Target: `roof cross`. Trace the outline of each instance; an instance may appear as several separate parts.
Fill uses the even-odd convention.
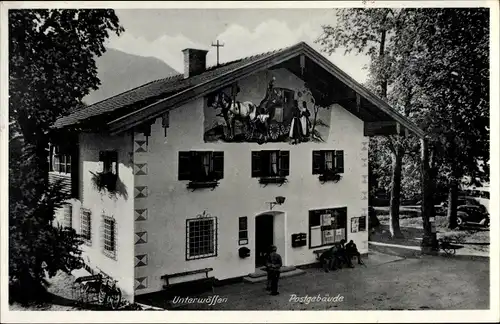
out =
[[[211,43],[213,44],[210,46],[215,47],[217,48],[217,66],[219,66],[219,49],[220,47],[224,47],[224,44],[219,44],[219,40],[217,40],[216,44]]]

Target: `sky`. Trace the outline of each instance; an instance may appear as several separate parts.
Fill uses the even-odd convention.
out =
[[[216,65],[216,49],[210,45],[218,40],[225,46],[220,48],[220,63],[292,45],[303,40],[318,51],[321,47],[313,42],[322,33],[321,24],[335,24],[335,9],[175,9],[119,9],[115,11],[125,29],[121,36],[112,35],[108,41],[107,46],[127,53],[160,59],[178,71],[183,71],[183,56],[181,51],[186,48],[195,48],[209,50],[207,57],[207,65]],[[365,55],[347,54],[342,50],[327,58],[359,82],[365,82],[367,71],[362,68],[370,62]]]

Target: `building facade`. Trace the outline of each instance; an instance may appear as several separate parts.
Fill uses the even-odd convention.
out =
[[[68,206],[60,211],[59,222],[72,226],[87,239],[83,248],[85,260],[115,278],[127,298],[164,289],[162,275],[213,267],[213,275],[220,280],[244,276],[254,271],[263,264],[263,255],[271,245],[276,245],[285,265],[296,266],[316,262],[315,250],[325,248],[342,239],[353,240],[362,254],[368,252],[368,139],[371,120],[363,117],[360,108],[365,99],[356,94],[347,101],[353,90],[341,82],[333,82],[322,89],[312,81],[319,76],[305,50],[313,50],[301,42],[290,52],[286,51],[243,64],[238,61],[235,68],[219,67],[204,70],[205,62],[189,65],[189,50],[184,53],[187,62],[186,73],[173,80],[177,85],[208,75],[213,77],[188,84],[185,90],[165,96],[166,100],[189,93],[190,89],[209,84],[209,88],[171,106],[160,100],[166,108],[156,110],[150,103],[145,109],[127,110],[127,115],[113,116],[120,124],[132,115],[155,110],[145,121],[127,129],[106,131],[90,128],[78,131],[78,148],[73,155],[72,170],[79,188]],[[236,78],[222,82],[231,73],[238,73],[250,66],[256,68]],[[60,129],[67,129],[71,123],[67,119],[58,124]],[[255,67],[269,57],[274,60],[262,68]],[[185,282],[195,277],[184,276],[177,279]],[[157,87],[162,84],[153,83],[145,87]],[[103,116],[95,113],[87,118]],[[62,173],[60,167],[52,175]],[[191,55],[199,61],[201,55]],[[52,163],[57,166],[62,158]],[[224,72],[213,75],[218,69]]]

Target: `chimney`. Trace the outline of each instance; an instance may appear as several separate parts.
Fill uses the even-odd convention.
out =
[[[203,73],[206,69],[206,56],[209,51],[197,49],[187,48],[182,51],[184,55],[184,79]]]

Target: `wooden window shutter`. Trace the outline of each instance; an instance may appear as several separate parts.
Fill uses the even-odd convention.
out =
[[[71,197],[77,199],[79,199],[80,194],[79,190],[80,188],[79,173],[79,145],[77,144],[73,146],[71,157]]]
[[[191,152],[187,151],[180,151],[179,153],[178,180],[191,180]]]
[[[224,173],[224,152],[219,151],[217,152],[213,152],[212,155],[213,171],[217,180],[222,179],[223,179]]]
[[[323,172],[324,166],[324,156],[322,151],[313,151],[312,170],[312,174],[320,174]]]
[[[289,151],[281,151],[279,152],[280,164],[280,168],[279,173],[280,171],[280,176],[284,177],[289,175],[290,161],[289,155]]]
[[[255,178],[256,177],[260,177],[262,174],[262,166],[261,151],[252,151],[251,164],[251,177]]]
[[[344,154],[343,150],[337,150],[339,151],[335,151],[335,165],[339,173],[344,173]]]

